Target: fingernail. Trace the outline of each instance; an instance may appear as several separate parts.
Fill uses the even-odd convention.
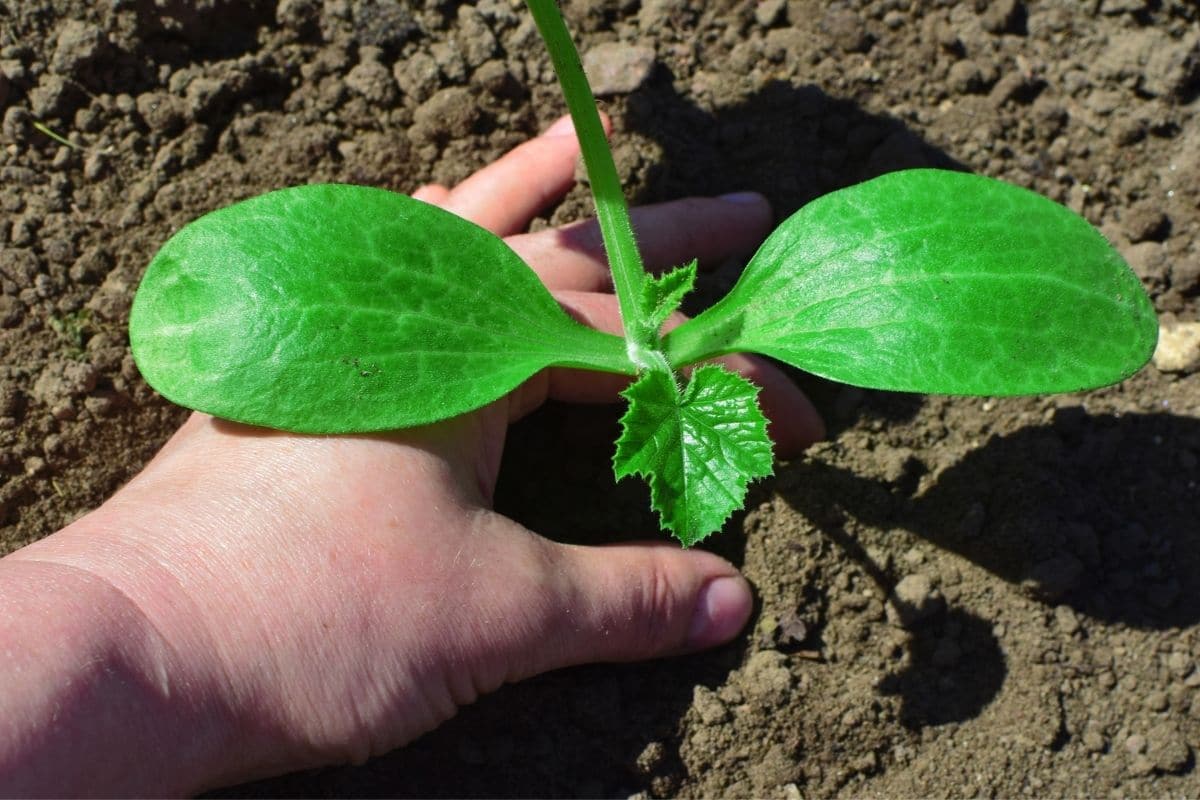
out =
[[[738,192],[719,196],[718,199],[727,202],[742,205],[761,204],[767,201],[762,194],[755,192]]]
[[[751,611],[752,599],[748,585],[745,580],[737,576],[712,578],[699,592],[691,621],[685,647],[695,650],[704,649],[728,641],[744,627]]]
[[[574,135],[574,127],[571,117],[568,115],[560,118],[555,122],[545,131],[543,135],[548,137]]]

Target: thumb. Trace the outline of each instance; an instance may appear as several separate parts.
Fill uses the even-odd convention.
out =
[[[663,543],[589,547],[552,544],[555,577],[546,609],[550,610],[543,619],[541,642],[554,645],[531,648],[517,671],[530,675],[564,666],[601,661],[633,661],[680,654],[705,649],[729,641],[746,625],[753,603],[749,584],[730,563],[710,553]]]

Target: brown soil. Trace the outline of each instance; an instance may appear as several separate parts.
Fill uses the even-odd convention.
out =
[[[740,563],[762,599],[751,631],[720,652],[662,663],[573,669],[499,691],[411,747],[361,766],[296,775],[233,790],[261,795],[586,796],[1200,796],[1195,759],[1200,743],[1200,374],[1147,369],[1124,385],[1090,394],[1004,401],[891,395],[830,386],[801,376],[831,423],[831,439],[754,487],[748,505],[710,545]],[[123,332],[132,290],[156,245],[195,215],[256,193],[300,182],[334,179],[411,190],[424,181],[454,182],[528,136],[563,111],[547,58],[520,2],[485,0],[471,4],[333,0],[0,0],[0,547],[7,551],[49,533],[98,503],[139,469],[183,417],[139,381]],[[1164,320],[1196,321],[1200,288],[1200,12],[1191,0],[820,1],[570,0],[565,10],[586,51],[596,50],[616,124],[617,162],[637,202],[753,188],[770,196],[781,216],[826,191],[904,166],[955,165],[1031,187],[1084,213],[1125,253],[1145,282]],[[639,486],[607,487],[615,411],[549,407],[514,430],[498,504],[545,534],[580,541],[656,533]],[[545,222],[586,214],[589,199],[580,187]],[[703,287],[709,299],[730,283],[728,270]],[[64,147],[34,126],[36,121],[69,139]]]

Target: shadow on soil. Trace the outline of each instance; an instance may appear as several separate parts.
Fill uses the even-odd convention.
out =
[[[1200,420],[1166,414],[1089,415],[1079,407],[1061,410],[1048,424],[1028,427],[1006,436],[996,436],[943,472],[923,494],[909,498],[902,486],[892,486],[825,464],[806,462],[791,466],[778,489],[793,507],[828,531],[829,500],[848,515],[877,529],[906,529],[985,568],[1048,605],[1065,604],[1093,618],[1152,630],[1200,623],[1200,530],[1196,524],[1200,445]],[[908,473],[918,475],[925,467],[915,462]]]
[[[878,686],[879,693],[899,696],[901,700],[900,721],[908,728],[918,730],[927,726],[963,721],[975,717],[999,693],[1007,674],[1006,659],[993,630],[994,623],[968,611],[951,606],[909,627],[907,667],[888,675]],[[791,505],[810,519],[827,539],[833,542],[849,560],[854,561],[875,583],[883,596],[890,594],[896,580],[874,561],[862,543],[844,529],[845,518],[840,509],[825,502],[819,512],[812,513],[811,508],[824,491],[820,482],[805,482],[805,490],[781,492]]]
[[[832,97],[814,85],[797,86],[773,80],[744,102],[707,112],[676,92],[671,75],[665,73],[628,99],[627,126],[655,141],[662,147],[662,157],[651,166],[646,180],[650,197],[634,198],[639,202],[691,195],[714,195],[751,189],[769,197],[780,220],[823,194],[897,170],[922,166],[964,170],[965,166],[923,140],[899,119],[868,113],[853,102]]]

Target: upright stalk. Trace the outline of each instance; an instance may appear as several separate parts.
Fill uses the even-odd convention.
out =
[[[597,216],[619,303],[629,356],[639,368],[662,367],[666,365],[657,334],[643,317],[639,300],[645,272],[635,239],[625,198],[597,109],[593,93],[582,68],[580,57],[567,29],[556,0],[526,0],[548,50],[562,89],[579,141],[597,212]]]

